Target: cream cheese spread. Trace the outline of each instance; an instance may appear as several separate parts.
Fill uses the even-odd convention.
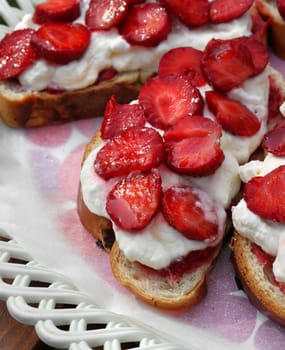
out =
[[[232,208],[232,214],[233,224],[237,232],[249,239],[261,247],[266,252],[276,257],[273,266],[273,272],[275,277],[278,281],[285,282],[285,224],[263,219],[248,209],[248,208],[244,199],[242,199],[236,206]],[[285,157],[277,157],[272,154],[268,153],[264,160],[265,161],[252,161],[240,167],[240,176],[243,182],[247,182],[252,178],[256,176],[264,176],[281,165],[285,165]]]
[[[203,50],[210,39],[214,38],[219,39],[229,39],[241,36],[249,36],[251,32],[252,23],[249,11],[243,16],[232,21],[219,24],[208,24],[191,29],[188,28],[178,21],[174,19],[172,25],[172,29],[167,38],[154,48],[148,48],[136,46],[132,46],[124,40],[116,28],[106,31],[93,31],[91,37],[91,42],[88,48],[82,57],[65,65],[56,65],[48,63],[46,60],[38,60],[19,76],[19,80],[22,86],[26,88],[39,91],[45,89],[50,86],[68,90],[72,90],[84,88],[95,83],[99,73],[106,68],[113,67],[119,72],[141,71],[156,72],[160,57],[166,52],[174,47],[191,46],[197,49]],[[27,14],[15,29],[30,28],[35,28],[39,27],[32,21],[32,14]],[[85,0],[81,2],[81,16],[74,22],[84,23],[85,12],[88,7],[89,0]]]

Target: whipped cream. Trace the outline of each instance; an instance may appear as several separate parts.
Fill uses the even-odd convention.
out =
[[[181,258],[191,251],[203,249],[207,247],[216,245],[223,238],[226,222],[226,209],[232,199],[239,190],[238,164],[236,160],[229,152],[225,152],[225,159],[221,166],[213,175],[205,177],[197,178],[180,175],[169,170],[166,166],[162,165],[158,168],[161,175],[163,191],[174,185],[191,185],[204,194],[204,207],[207,207],[208,202],[214,200],[215,209],[218,220],[218,237],[213,241],[206,240],[202,241],[190,240],[186,238],[180,233],[168,224],[161,213],[157,214],[148,226],[134,234],[123,230],[113,223],[113,227],[116,239],[120,247],[127,259],[138,262],[156,269],[160,269],[168,266],[171,261]],[[83,165],[80,178],[83,197],[84,202],[90,211],[98,215],[111,219],[105,209],[107,195],[114,185],[121,178],[112,178],[106,181],[101,178],[95,173],[93,165],[99,150],[103,144],[90,153]]]
[[[249,137],[244,137],[236,136],[223,130],[223,132],[220,143],[223,150],[231,152],[240,164],[247,162],[250,156],[259,146],[264,135],[267,130],[268,102],[270,86],[269,85],[270,66],[267,66],[262,73],[245,81],[240,87],[232,89],[227,95],[231,98],[238,101],[244,105],[253,113],[254,113],[261,123],[261,127],[257,133]],[[211,119],[215,120],[213,115],[208,109],[206,104],[205,106],[203,115]],[[206,91],[212,89],[208,84],[203,87],[199,88],[202,95],[204,97]]]
[[[94,84],[100,72],[106,68],[113,67],[119,72],[142,71],[146,71],[150,74],[156,71],[158,66],[159,60],[162,55],[174,47],[191,46],[198,49],[203,50],[210,39],[214,38],[219,39],[229,39],[241,36],[249,36],[251,32],[252,23],[249,11],[241,17],[232,21],[219,24],[207,24],[196,28],[190,29],[177,20],[173,18],[172,30],[168,37],[157,46],[153,48],[148,48],[136,46],[132,46],[124,40],[115,27],[107,31],[93,31],[91,37],[91,42],[89,46],[82,57],[65,65],[58,65],[52,64],[43,59],[37,61],[26,70],[19,76],[19,80],[22,86],[26,88],[39,91],[51,86],[69,90],[81,89]],[[32,14],[27,14],[15,29],[30,28],[39,28],[32,20]],[[81,2],[81,16],[74,22],[84,23],[85,13],[88,7],[89,0],[85,0]]]
[[[243,198],[236,206],[232,208],[232,214],[233,224],[237,232],[257,244],[266,252],[271,255],[276,257],[273,266],[273,272],[275,277],[278,281],[285,282],[285,224],[263,219],[248,209],[247,204]],[[285,165],[285,157],[277,157],[270,153],[269,152],[263,161],[252,161],[240,167],[240,176],[243,182],[247,182],[252,178],[256,176],[264,176],[276,168],[282,165]]]

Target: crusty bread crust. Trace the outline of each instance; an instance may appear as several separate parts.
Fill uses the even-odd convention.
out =
[[[257,9],[260,14],[265,20],[269,20],[269,25],[268,40],[269,44],[272,48],[275,54],[281,58],[285,59],[285,21],[280,15],[276,6],[276,1],[268,0],[256,0],[255,3]]]
[[[250,240],[235,232],[232,238],[230,247],[232,251],[233,260],[236,272],[248,297],[252,304],[274,321],[284,326],[285,326],[285,295],[277,286],[273,285],[265,275],[263,266],[258,261],[256,256],[252,253]]]
[[[221,243],[217,246],[208,262],[203,264],[194,271],[190,273],[185,273],[180,280],[175,282],[168,279],[157,274],[150,274],[139,267],[137,263],[127,260],[119,247],[116,241],[111,249],[110,258],[112,271],[118,282],[131,290],[134,294],[147,303],[153,306],[164,309],[179,309],[189,307],[199,303],[206,293],[207,289],[207,276],[221,248]]]
[[[77,204],[77,209],[79,217],[83,225],[96,239],[101,247],[109,253],[115,238],[111,222],[105,218],[97,215],[91,212],[86,206],[83,200],[81,188],[80,184],[78,193]],[[90,140],[86,145],[84,151],[81,164],[83,164],[88,156],[101,142],[100,129],[98,129]]]
[[[138,93],[141,86],[141,74],[138,72],[129,72],[127,73],[118,74],[112,79],[80,90],[68,91],[58,93],[38,92],[34,92],[25,90],[15,81],[0,81],[0,116],[6,124],[12,127],[32,127],[50,125],[56,125],[75,120],[98,117],[103,115],[106,104],[113,93],[119,103],[127,103],[137,98]]]

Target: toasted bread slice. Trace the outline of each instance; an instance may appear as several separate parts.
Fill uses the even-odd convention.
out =
[[[79,90],[74,90],[56,93],[42,92],[35,92],[28,90],[24,90],[17,81],[0,81],[0,116],[6,124],[12,127],[30,127],[60,124],[71,121],[102,116],[107,102],[112,95],[116,95],[116,98],[119,103],[127,103],[136,98],[141,85],[139,72],[126,72],[128,73],[117,74],[113,79]]]
[[[155,273],[149,273],[137,264],[126,259],[119,247],[117,242],[114,242],[110,255],[111,267],[114,275],[118,282],[131,290],[138,297],[153,306],[164,309],[176,309],[188,307],[199,303],[204,296],[207,290],[207,276],[221,248],[221,243],[216,247],[207,261],[190,273],[185,273],[179,281],[174,281]]]
[[[285,326],[285,295],[278,286],[274,285],[267,277],[264,270],[264,266],[260,264],[256,256],[252,251],[251,246],[251,241],[248,239],[235,232],[231,241],[231,247],[234,265],[238,277],[248,297],[252,304],[267,315],[268,317],[282,325]]]

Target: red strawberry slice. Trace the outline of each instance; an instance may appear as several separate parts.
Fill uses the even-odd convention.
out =
[[[206,176],[214,173],[220,166],[224,159],[224,154],[220,147],[219,140],[222,134],[221,126],[215,122],[207,118],[200,116],[193,116],[184,118],[171,128],[165,132],[164,136],[165,142],[166,161],[169,167],[179,173],[183,173],[192,176]]]
[[[60,23],[50,22],[42,25],[34,34],[31,41],[33,47],[39,56],[54,63],[65,64],[77,59],[80,58],[87,48],[90,42],[90,32],[87,27],[81,24]]]
[[[228,0],[215,0],[211,3],[210,16],[210,20],[214,23],[218,23],[227,22],[240,17],[251,7],[254,1],[252,0],[240,0],[236,1]]]
[[[95,84],[99,84],[99,83],[113,79],[114,77],[118,72],[112,67],[104,69],[99,73],[97,80],[96,78]]]
[[[224,130],[229,132],[234,135],[241,136],[251,136],[255,134],[260,128],[260,122],[258,118],[245,106],[238,101],[229,98],[225,95],[221,93],[214,91],[207,91],[205,96],[210,111],[214,114],[216,119],[221,125]]]
[[[285,166],[280,166],[263,177],[259,176],[252,178],[249,182],[245,184],[244,189],[244,198],[247,204],[247,206],[250,210],[264,219],[284,223],[285,221],[285,195],[284,191],[285,187]]]
[[[11,78],[16,76],[23,72],[27,67],[33,63],[36,58],[35,53],[31,46],[31,40],[34,30],[30,29],[23,29],[21,30],[16,30],[13,32],[8,34],[4,37],[0,43],[0,79],[2,80]]]
[[[249,36],[251,37],[244,37],[240,38],[241,44],[242,45],[246,45],[247,49],[250,51],[253,63],[255,70],[254,75],[256,75],[262,72],[268,63],[269,61],[269,52],[267,48],[263,43],[258,40],[253,36]]]
[[[266,42],[268,28],[271,20],[262,18],[256,8],[255,8],[251,10],[252,28],[251,30],[253,34],[254,38],[261,42]]]
[[[143,127],[145,123],[144,111],[140,104],[121,104],[117,103],[115,96],[113,95],[108,102],[104,114],[104,118],[101,127],[101,137],[104,139],[108,139],[113,137],[121,133],[122,131],[135,126],[139,127]]]
[[[157,46],[160,42],[166,39],[171,29],[171,23],[170,18],[164,7],[158,4],[154,3],[145,3],[143,4],[134,6],[129,9],[127,18],[123,22],[119,27],[119,31],[126,41],[132,45],[138,45],[146,47],[153,47]]]
[[[123,176],[128,174],[133,171],[145,171],[149,170],[153,167],[158,167],[163,160],[164,156],[163,141],[158,132],[150,128],[141,128],[133,127],[122,132],[107,142],[100,150],[97,155],[94,165],[96,173],[104,179],[107,180],[112,177]]]
[[[235,39],[223,40],[212,39],[205,48],[202,60],[202,69],[209,84],[217,89],[225,92],[242,85],[245,80],[260,73],[265,67],[269,59],[268,52],[264,45],[252,37],[240,37]]]
[[[48,22],[71,22],[80,16],[80,0],[48,0],[43,3],[39,4],[35,7],[35,11],[33,15],[33,21],[38,24],[42,24]]]
[[[117,183],[110,192],[107,197],[106,209],[111,218],[116,224],[116,225],[125,230],[138,230],[144,228],[151,220],[157,211],[159,207],[161,196],[161,180],[159,172],[157,169],[152,169],[150,172],[146,173],[133,174],[128,176]]]
[[[277,121],[283,120],[283,117],[280,111],[280,107],[283,101],[283,98],[279,83],[275,81],[274,77],[270,76],[269,78],[270,88],[269,92],[268,109],[268,123],[270,127],[275,125],[279,122]]]
[[[85,16],[85,22],[87,26],[90,30],[107,30],[113,27],[118,25],[125,17],[127,13],[128,7],[128,3],[124,0],[91,0]]]
[[[162,208],[164,216],[168,223],[184,235],[186,238],[194,240],[215,240],[218,234],[218,221],[214,203],[205,192],[188,186],[173,186],[166,190],[167,191],[163,194],[162,203]]]
[[[162,5],[163,4],[182,21],[185,25],[190,26],[198,26],[206,23],[209,21],[210,5],[209,0],[183,0],[185,1],[177,0],[161,0]]]
[[[267,132],[264,136],[264,138],[262,144],[263,149],[279,157],[281,157],[285,156],[285,120],[283,120],[273,129]]]
[[[158,71],[159,76],[174,75],[180,75],[188,79],[193,86],[199,87],[205,85],[205,79],[202,72],[201,67],[202,51],[196,49],[191,47],[179,47],[170,50],[164,54],[160,60]]]
[[[139,102],[144,108],[146,119],[154,126],[161,129],[167,129],[185,117],[202,113],[204,105],[203,99],[198,89],[190,84],[187,80],[179,76],[168,75],[163,77],[157,76],[148,80],[141,89],[139,95]]]
[[[281,17],[285,20],[285,1],[283,0],[277,0],[276,3],[277,7]]]

